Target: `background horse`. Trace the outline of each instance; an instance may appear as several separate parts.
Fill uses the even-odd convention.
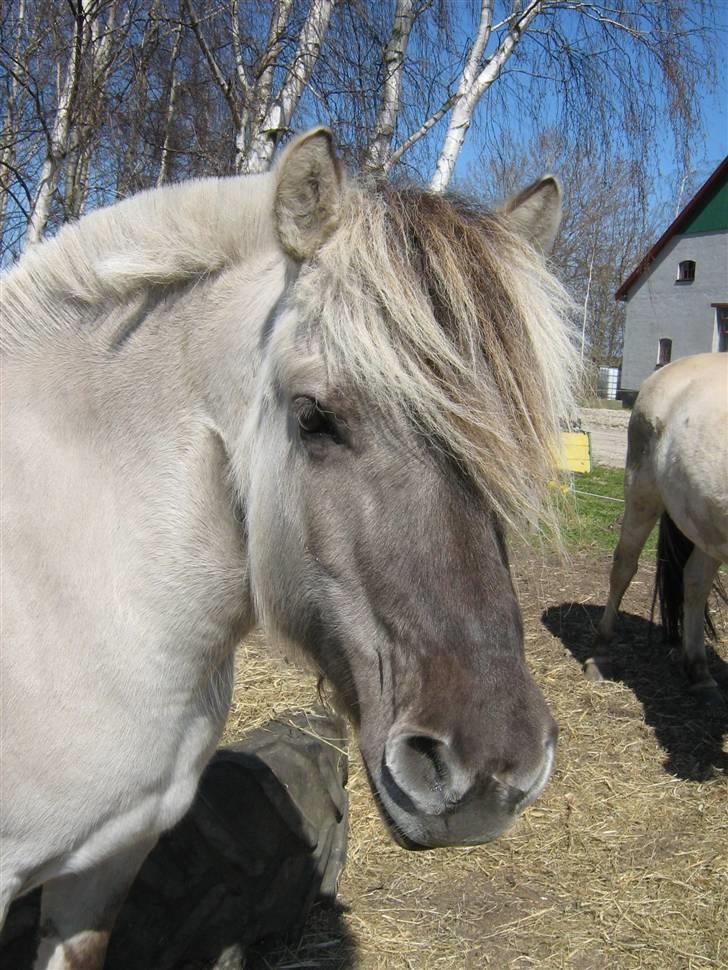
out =
[[[256,623],[298,645],[329,681],[355,726],[374,795],[392,835],[407,848],[478,843],[497,836],[540,794],[552,770],[557,730],[524,661],[521,620],[504,549],[504,521],[537,514],[549,479],[560,420],[570,412],[574,354],[563,316],[566,298],[540,258],[558,228],[561,195],[551,177],[532,186],[495,214],[413,189],[359,184],[343,175],[324,129],[292,141],[272,173],[244,178],[215,179],[159,189],[88,216],[30,252],[4,280],[2,903],[43,884],[39,967],[100,968],[117,908],[151,844],[184,814],[223,727],[231,696],[234,646]]]
[[[640,553],[655,523],[660,517],[656,585],[666,639],[682,639],[683,664],[693,690],[715,701],[721,698],[716,684],[708,670],[703,631],[706,603],[721,562],[728,559],[728,355],[715,353],[686,357],[657,371],[642,384],[629,422],[625,482],[625,512],[611,571],[608,601],[598,628],[597,646],[606,645],[611,640],[619,604],[635,573]]]

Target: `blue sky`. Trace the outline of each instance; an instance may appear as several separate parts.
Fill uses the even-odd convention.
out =
[[[708,174],[728,153],[728,80],[725,69],[725,52],[728,45],[728,0],[717,0],[718,8],[718,29],[722,37],[723,52],[719,69],[719,88],[714,91],[706,90],[706,117],[708,121],[706,136],[706,160],[708,164]]]
[[[706,100],[708,106],[706,112],[708,116],[707,146],[706,157],[708,163],[714,168],[728,153],[728,86],[725,75],[723,74],[723,86],[721,90],[715,92],[712,96],[708,93]]]
[[[658,146],[656,166],[652,174],[653,184],[653,204],[668,211],[676,203],[679,195],[683,206],[691,195],[707,178],[728,153],[728,83],[724,66],[719,64],[717,85],[711,85],[706,79],[700,87],[703,115],[703,132],[692,141],[687,179],[676,159],[674,143],[667,110],[658,118],[655,139]],[[480,150],[475,137],[468,137],[456,167],[455,178],[466,178],[473,173],[473,168],[480,165]],[[716,27],[720,38],[717,48],[728,49],[728,0],[715,0],[717,17]],[[525,141],[539,131],[515,108],[510,122]],[[476,112],[474,127],[485,122],[483,115],[487,108],[483,107],[479,118]],[[465,25],[469,16],[464,16],[461,25],[466,35],[471,28]],[[683,0],[689,4],[696,0]]]

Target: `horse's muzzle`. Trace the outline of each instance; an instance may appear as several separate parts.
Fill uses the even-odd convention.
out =
[[[407,850],[459,845],[476,845],[492,840],[510,828],[520,814],[539,797],[550,777],[555,763],[556,729],[552,721],[544,738],[539,757],[530,757],[525,765],[500,761],[483,767],[475,773],[464,770],[448,741],[424,734],[398,730],[390,732],[376,780],[369,777],[380,810],[395,840]]]

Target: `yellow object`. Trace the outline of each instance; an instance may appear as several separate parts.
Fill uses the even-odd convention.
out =
[[[591,458],[590,437],[588,432],[561,432],[561,453],[559,465],[563,470],[579,473],[589,473],[591,469]]]

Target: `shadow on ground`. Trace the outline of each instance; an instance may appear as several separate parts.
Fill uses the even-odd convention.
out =
[[[640,616],[620,612],[614,643],[600,654],[607,662],[600,665],[604,679],[622,683],[633,691],[644,710],[645,722],[654,729],[657,740],[666,753],[665,769],[679,778],[699,781],[706,780],[721,772],[728,775],[728,755],[723,749],[723,742],[728,730],[728,665],[711,647],[707,648],[709,668],[724,697],[723,706],[709,706],[690,693],[679,662],[671,657],[670,648],[662,643],[661,630]],[[573,602],[565,602],[545,610],[541,617],[546,628],[559,639],[582,665],[591,657],[594,634],[604,608]]]
[[[352,970],[357,964],[357,945],[343,919],[345,910],[337,904],[333,906],[323,905],[316,906],[310,915],[302,939],[295,945],[282,946],[280,942],[263,942],[251,947],[246,954],[245,970],[290,970],[295,967],[307,970]]]

